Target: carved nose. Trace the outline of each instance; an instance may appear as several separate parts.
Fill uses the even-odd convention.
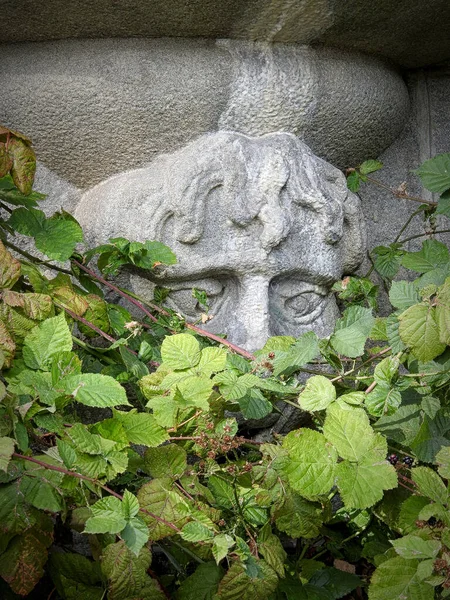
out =
[[[268,294],[269,282],[267,277],[256,275],[248,275],[243,278],[240,283],[240,290],[239,299],[240,313],[239,318],[245,332],[245,340],[242,344],[245,349],[249,351],[254,351],[262,348],[269,336],[269,327]]]

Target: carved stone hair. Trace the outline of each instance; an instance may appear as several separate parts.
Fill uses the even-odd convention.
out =
[[[202,136],[171,154],[160,156],[148,167],[123,173],[107,180],[83,195],[75,215],[86,229],[89,240],[96,243],[106,241],[106,237],[123,236],[140,241],[151,239],[163,240],[166,222],[173,217],[175,238],[182,244],[196,244],[204,233],[207,203],[213,190],[220,188],[220,203],[228,219],[239,228],[245,228],[257,220],[264,226],[259,240],[267,253],[282,242],[290,232],[293,222],[299,218],[299,207],[313,211],[323,222],[321,229],[325,243],[334,245],[342,240],[344,248],[343,259],[346,271],[353,268],[361,261],[365,242],[358,197],[348,191],[343,174],[336,168],[314,155],[306,144],[293,135],[286,133],[275,133],[253,138],[234,132],[222,131]]]

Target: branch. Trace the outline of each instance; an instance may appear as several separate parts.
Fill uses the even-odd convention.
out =
[[[32,457],[28,457],[14,452],[12,455],[13,457],[31,462],[50,470],[56,471],[82,480],[88,481],[98,486],[111,495],[123,501],[123,496],[93,478],[79,474],[79,473],[68,470],[64,468],[49,464],[43,461],[41,461]],[[143,508],[139,508],[139,511],[149,516],[159,522],[169,527],[178,533],[181,531],[176,525],[161,518]]]
[[[38,258],[23,250],[17,246],[7,240],[3,240],[4,245],[10,248],[19,254],[23,256],[29,260],[34,264],[43,265],[51,269],[61,272],[65,274],[72,275],[70,271],[52,264],[46,261],[38,259]]]
[[[127,293],[83,265],[78,261],[72,258],[72,262],[89,275],[107,287],[108,287],[120,295],[142,311],[142,312],[154,322],[158,321],[145,307],[141,302],[137,300]],[[184,323],[185,327],[204,337],[206,337],[226,346],[231,350],[250,360],[255,360],[255,356],[249,352],[215,334],[209,332],[189,323]],[[170,316],[169,312],[158,306],[149,302],[145,301],[145,304],[158,313],[165,316]]]

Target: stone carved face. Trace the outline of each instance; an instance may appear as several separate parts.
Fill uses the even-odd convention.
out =
[[[86,230],[88,242],[99,244],[111,237],[122,236],[134,241],[160,240],[173,249],[179,261],[176,265],[159,269],[158,273],[130,274],[131,284],[136,293],[151,298],[155,284],[169,288],[168,305],[194,321],[200,318],[202,310],[192,295],[192,287],[207,291],[212,318],[205,327],[212,331],[227,334],[230,340],[251,350],[262,347],[268,337],[274,335],[298,335],[312,329],[320,335],[329,335],[339,311],[330,290],[334,282],[356,267],[363,258],[365,238],[358,198],[347,190],[345,179],[340,171],[314,155],[306,145],[291,134],[279,133],[253,138],[231,132],[219,132],[204,136],[172,154],[159,157],[149,167],[124,173],[109,179],[86,193],[81,200],[75,215]]]

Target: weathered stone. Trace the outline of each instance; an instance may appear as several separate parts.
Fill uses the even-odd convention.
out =
[[[154,286],[159,284],[170,289],[169,302],[172,307],[192,320],[199,319],[202,311],[192,293],[193,287],[207,291],[212,317],[207,326],[211,331],[229,334],[230,339],[250,349],[260,348],[270,335],[298,335],[313,328],[319,335],[329,335],[337,315],[337,308],[330,288],[343,274],[356,268],[363,256],[365,237],[357,197],[348,191],[343,173],[316,156],[293,134],[279,133],[254,138],[231,132],[220,132],[203,136],[174,153],[158,157],[149,167],[124,173],[111,178],[84,194],[74,214],[83,226],[89,244],[100,244],[112,237],[122,236],[134,241],[159,240],[171,247],[178,259],[178,265],[158,269],[157,273],[131,274],[131,286],[142,297],[152,298]]]
[[[369,157],[375,157],[392,143],[403,127],[408,115],[408,96],[403,80],[395,70],[376,59],[362,55],[321,48],[317,49],[295,45],[205,40],[73,40],[55,43],[3,45],[1,49],[0,76],[2,83],[0,122],[27,133],[33,139],[38,158],[59,177],[85,189],[116,173],[146,165],[160,154],[174,151],[203,134],[221,129],[237,131],[251,136],[280,131],[294,133],[306,142],[317,155],[342,168],[358,164]]]

